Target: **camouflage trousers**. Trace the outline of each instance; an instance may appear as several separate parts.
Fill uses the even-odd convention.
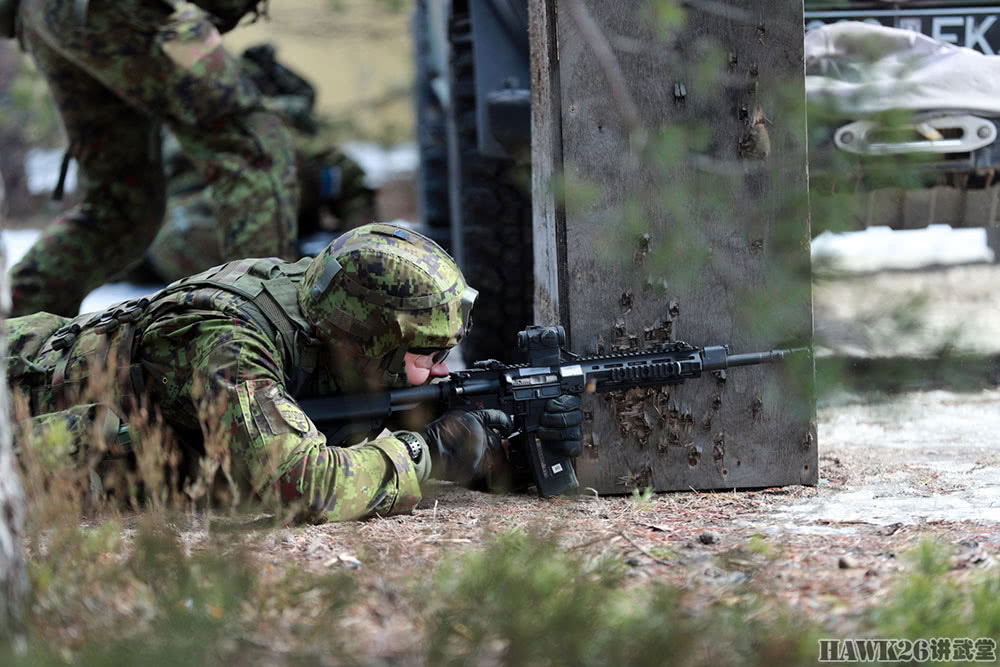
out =
[[[77,15],[74,0],[21,0],[22,37],[49,85],[70,139],[70,151],[80,164],[83,201],[79,209],[54,222],[11,272],[14,316],[41,311],[74,316],[85,294],[118,275],[139,260],[161,225],[166,205],[159,132],[161,122],[177,136],[185,152],[211,186],[218,224],[215,239],[223,259],[278,256],[293,257],[298,196],[294,151],[289,134],[277,116],[263,109],[259,92],[239,69],[238,60],[223,48],[220,35],[202,10],[187,3],[171,14],[167,3],[144,0],[91,1],[84,16]]]

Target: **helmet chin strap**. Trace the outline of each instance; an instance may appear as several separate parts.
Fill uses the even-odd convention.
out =
[[[406,347],[401,347],[384,355],[380,364],[383,374],[383,378],[387,385],[392,388],[403,388],[409,385],[407,375],[405,361]]]

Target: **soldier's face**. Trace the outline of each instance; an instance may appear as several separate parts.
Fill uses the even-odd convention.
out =
[[[432,354],[418,354],[410,352],[405,352],[405,363],[407,378],[412,387],[423,385],[435,378],[447,377],[450,372],[443,358],[438,361],[438,355]]]

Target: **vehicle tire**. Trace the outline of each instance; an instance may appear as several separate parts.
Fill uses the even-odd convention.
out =
[[[413,31],[416,65],[415,91],[416,123],[419,157],[419,167],[417,179],[417,191],[420,220],[431,229],[431,235],[448,247],[450,223],[448,185],[448,148],[445,111],[431,84],[435,76],[434,67],[431,58],[431,34],[427,4],[432,0],[417,0],[413,18]]]
[[[480,292],[473,314],[474,325],[462,347],[467,363],[490,358],[511,362],[520,358],[516,345],[517,333],[533,321],[533,264],[530,186],[530,166],[529,162],[485,156],[478,151],[474,70],[471,29],[467,8],[461,2],[453,2],[449,25],[451,106],[448,121],[454,123],[453,141],[458,145],[451,155],[458,157],[456,166],[460,193],[458,200],[463,246],[463,271],[469,284]]]

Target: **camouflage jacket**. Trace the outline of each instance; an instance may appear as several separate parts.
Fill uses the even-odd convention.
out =
[[[296,396],[337,394],[344,385],[331,368],[329,344],[314,337],[296,302],[296,287],[312,259],[291,263],[272,258],[231,262],[173,284],[147,300],[129,302],[70,320],[39,314],[50,330],[34,332],[40,346],[36,354],[28,351],[32,316],[10,320],[11,355],[20,355],[24,368],[8,363],[14,384],[32,391],[32,414],[40,415],[89,401],[84,393],[96,370],[114,365],[117,379],[101,397],[116,413],[127,415],[136,408],[135,396],[146,396],[181,443],[204,453],[206,436],[221,439],[228,448],[239,477],[259,491],[274,486],[285,501],[302,501],[309,520],[341,520],[410,511],[420,499],[418,474],[403,443],[393,436],[377,438],[355,447],[328,446],[327,439],[295,403]]]

